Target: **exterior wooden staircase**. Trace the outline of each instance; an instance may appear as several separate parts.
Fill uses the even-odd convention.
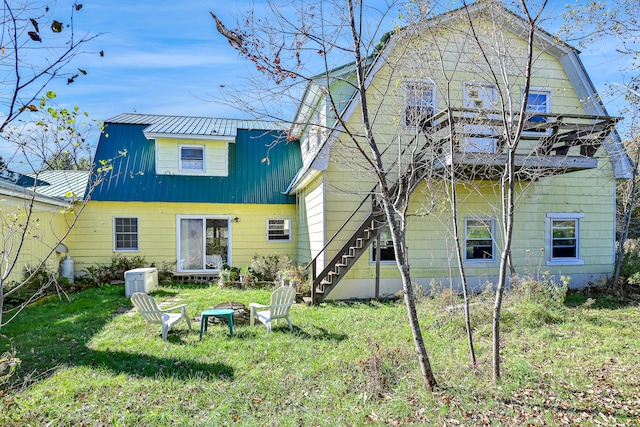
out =
[[[341,279],[353,266],[360,257],[368,250],[370,245],[378,236],[382,227],[386,222],[384,214],[379,210],[376,209],[364,220],[360,226],[351,236],[333,258],[327,263],[325,268],[318,274],[315,267],[316,258],[309,265],[312,269],[311,276],[313,278],[311,296],[306,302],[310,304],[315,305],[323,301],[325,296],[334,288]]]
[[[543,113],[536,113],[536,116],[544,117],[545,121],[531,124],[534,135],[523,134],[522,140],[532,139],[537,141],[532,152],[516,154],[516,170],[522,169],[522,178],[517,174],[516,179],[531,180],[528,170],[539,170],[538,177],[548,174],[556,174],[597,167],[596,153],[606,137],[610,134],[619,118],[613,117]],[[416,135],[402,151],[412,150],[414,143],[419,145],[412,158],[412,168],[404,172],[392,188],[391,195],[401,188],[407,188],[411,181],[418,182],[430,170],[441,170],[448,162],[456,165],[456,174],[464,178],[466,169],[479,170],[485,179],[496,179],[495,170],[500,176],[505,163],[502,137],[496,137],[497,151],[483,156],[475,152],[468,155],[463,152],[443,153],[443,146],[458,132],[465,136],[464,125],[469,123],[468,113],[478,111],[473,109],[445,109],[428,119],[420,131],[426,138],[423,142]],[[374,197],[375,186],[319,253],[307,266],[312,282],[311,296],[304,299],[308,304],[315,305],[321,302],[347,273],[378,236],[386,219]],[[357,218],[362,218],[364,214],[368,216],[318,275],[316,266],[318,258],[327,254],[327,248],[340,236],[342,240],[347,233],[342,233],[347,225]],[[485,120],[486,124],[500,128],[502,122],[498,120]],[[569,156],[569,150],[573,147],[579,147],[579,155]],[[431,159],[427,154],[430,150],[436,154]],[[471,135],[475,137],[486,137],[489,135]]]

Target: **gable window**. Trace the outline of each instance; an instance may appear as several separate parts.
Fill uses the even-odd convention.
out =
[[[528,132],[547,132],[547,128],[535,129],[535,126],[546,123],[548,119],[547,117],[535,115],[535,113],[547,113],[551,112],[551,91],[546,89],[531,89],[527,98],[527,112],[532,115],[527,118],[528,127],[533,127],[533,129],[527,129]]]
[[[114,251],[139,251],[139,239],[138,218],[134,217],[115,217],[113,221],[114,239]]]
[[[204,172],[205,168],[204,155],[204,146],[180,146],[180,170],[185,171],[200,172]]]
[[[405,127],[415,127],[423,129],[433,126],[431,119],[433,117],[435,109],[435,88],[432,83],[423,81],[406,81],[404,84],[404,117]]]
[[[380,262],[383,263],[388,262],[388,263],[396,261],[395,252],[391,235],[388,225],[386,225],[381,229],[379,238],[380,244]],[[376,262],[377,256],[377,239],[372,242],[371,248],[371,262]]]
[[[465,259],[469,261],[494,261],[494,219],[465,219]]]
[[[291,223],[290,219],[267,219],[267,241],[291,241]]]
[[[584,264],[580,257],[580,219],[585,215],[574,213],[547,213],[547,245],[549,254],[547,257],[547,265]]]

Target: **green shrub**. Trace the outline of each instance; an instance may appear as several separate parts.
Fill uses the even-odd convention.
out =
[[[279,279],[278,275],[280,271],[287,269],[293,265],[289,257],[277,254],[263,256],[256,254],[252,258],[250,266],[251,270],[256,276],[259,281],[271,282],[275,284]]]
[[[639,283],[640,277],[636,277],[640,271],[640,239],[630,239],[626,241],[624,249],[624,257],[621,269],[621,276],[632,278],[635,274],[636,278],[632,280],[637,280],[639,281],[629,283]]]
[[[565,312],[564,302],[566,298],[568,290],[569,278],[565,276],[561,276],[561,283],[557,283],[553,276],[545,272],[541,277],[527,276],[519,276],[513,279],[511,291],[506,295],[510,302],[509,307],[516,313],[518,320],[522,321],[526,327],[537,327],[547,324],[559,323],[563,320]]]
[[[120,281],[124,280],[124,272],[137,268],[143,268],[149,266],[144,257],[140,256],[127,257],[120,255],[116,255],[111,258],[111,264],[99,264],[95,266],[90,266],[85,269],[86,273],[80,280],[95,285],[104,284],[108,284],[114,281]]]
[[[306,269],[302,266],[297,266],[291,262],[290,265],[279,271],[278,276],[279,282],[285,282],[295,287],[297,292],[306,295],[310,295],[311,289],[311,280]]]

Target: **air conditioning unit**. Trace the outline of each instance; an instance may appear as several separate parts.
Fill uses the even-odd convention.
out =
[[[125,296],[130,297],[133,293],[138,292],[149,293],[155,291],[158,287],[158,273],[156,267],[150,268],[139,268],[126,271],[124,275],[125,281]]]

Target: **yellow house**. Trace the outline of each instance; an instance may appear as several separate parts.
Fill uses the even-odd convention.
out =
[[[75,217],[74,207],[76,200],[81,199],[88,179],[88,171],[42,171],[34,177],[18,174],[13,178],[0,178],[0,214],[2,246],[0,263],[0,273],[3,284],[21,281],[26,270],[43,268],[52,273],[59,271],[61,262],[67,254],[67,248],[62,242],[66,236]]]
[[[614,265],[616,180],[631,177],[630,163],[617,135],[612,132],[618,119],[608,116],[575,50],[538,28],[533,39],[530,85],[525,85],[528,53],[526,21],[494,2],[479,2],[468,7],[419,22],[389,33],[366,63],[366,110],[352,84],[356,71],[353,63],[320,75],[309,84],[296,115],[293,136],[300,138],[303,166],[288,190],[298,198],[299,260],[313,265],[315,298],[341,299],[393,294],[402,288],[395,257],[380,209],[374,171],[358,150],[369,153],[363,124],[363,109],[367,112],[388,178],[396,187],[413,184],[408,205],[406,242],[413,281],[423,286],[458,286],[460,273],[455,250],[457,238],[462,255],[462,267],[473,288],[496,282],[504,225],[500,182],[505,171],[507,142],[520,118],[520,105],[525,105],[524,130],[514,156],[517,198],[511,264],[517,274],[548,272],[571,277],[571,286],[583,286],[609,276]],[[455,187],[457,209],[452,209],[452,182]]]
[[[514,273],[546,273],[571,276],[571,286],[582,286],[610,275],[614,264],[616,180],[631,177],[630,162],[614,129],[617,119],[608,115],[574,49],[539,29],[534,34],[530,85],[526,85],[527,25],[523,20],[495,2],[480,2],[469,7],[421,21],[388,34],[365,64],[368,113],[387,176],[396,189],[409,184],[406,239],[413,280],[420,285],[458,286],[462,267],[473,288],[495,282],[504,241],[500,183],[505,169],[508,144],[521,115],[524,128],[513,156],[517,196],[511,262]],[[225,264],[241,267],[249,264],[252,256],[279,253],[310,267],[315,300],[392,295],[402,287],[384,217],[380,213],[374,170],[358,150],[365,147],[362,104],[354,89],[355,64],[348,64],[320,75],[307,86],[292,127],[272,122],[172,116],[123,114],[107,121],[96,151],[96,162],[113,159],[112,168],[94,190],[83,216],[65,242],[74,255],[77,271],[96,263],[106,263],[116,254],[139,255],[161,267],[162,263],[181,274],[215,274]],[[460,247],[461,265],[457,262],[456,247]]]
[[[112,168],[94,188],[82,217],[65,243],[74,254],[76,272],[96,263],[109,263],[113,255],[142,256],[146,261],[184,275],[215,274],[225,265],[247,266],[255,254],[277,253],[297,259],[296,199],[283,193],[301,164],[297,141],[287,142],[283,124],[273,122],[133,114],[123,114],[107,121],[95,154],[96,169],[106,160]]]

